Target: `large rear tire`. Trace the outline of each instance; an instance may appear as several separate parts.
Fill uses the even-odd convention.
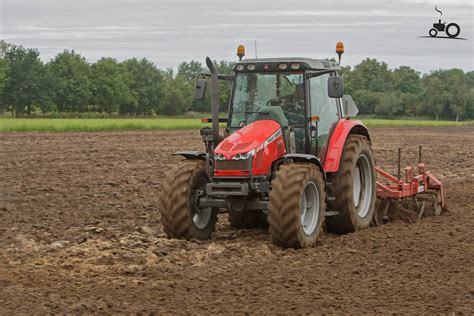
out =
[[[209,180],[205,169],[205,165],[204,161],[190,160],[185,160],[174,165],[165,175],[159,200],[160,204],[161,218],[164,230],[168,237],[176,238],[189,239],[193,238],[202,240],[210,238],[214,230],[217,218],[217,209],[213,208],[209,208],[201,210],[197,208],[199,197],[205,194],[205,187]]]
[[[272,188],[269,195],[269,208],[268,215],[269,231],[273,243],[279,246],[287,248],[294,248],[315,247],[317,238],[322,228],[326,206],[326,200],[325,183],[322,173],[316,165],[305,163],[289,163],[281,166],[277,172],[275,178],[272,182]]]
[[[346,141],[341,159],[339,171],[329,177],[333,185],[333,191],[335,198],[331,211],[336,211],[340,214],[334,216],[328,217],[326,221],[326,226],[329,231],[341,234],[352,232],[368,228],[373,217],[376,199],[376,178],[374,157],[368,140],[365,136],[359,135],[349,135]]]

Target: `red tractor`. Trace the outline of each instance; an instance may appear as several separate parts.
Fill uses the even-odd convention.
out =
[[[207,57],[208,75],[199,75],[196,86],[196,99],[204,99],[206,87],[206,76],[211,76],[212,119],[207,119],[213,126],[202,128],[201,133],[206,152],[190,151],[175,153],[186,158],[176,163],[166,174],[160,199],[163,228],[169,237],[191,239],[209,239],[214,230],[218,213],[228,211],[231,225],[237,228],[268,227],[273,243],[280,246],[298,248],[315,246],[319,234],[324,226],[333,233],[348,233],[368,228],[373,218],[378,190],[383,198],[392,198],[404,188],[404,196],[413,196],[420,187],[430,185],[425,178],[409,187],[402,187],[403,181],[392,186],[379,187],[376,181],[377,173],[368,130],[362,122],[348,118],[357,115],[357,109],[351,97],[343,94],[343,79],[338,76],[339,64],[331,61],[300,58],[256,59],[240,60],[234,67],[234,76],[218,75],[215,64]],[[233,82],[228,118],[219,118],[218,80],[228,80]],[[343,52],[343,44],[339,42],[336,51],[340,57]],[[222,136],[219,131],[219,123],[227,123]],[[239,46],[238,55],[242,59],[243,49]],[[435,182],[430,188],[439,188]],[[387,194],[392,189],[395,193]]]

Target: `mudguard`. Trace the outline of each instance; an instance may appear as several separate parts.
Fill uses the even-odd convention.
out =
[[[325,173],[322,165],[319,158],[315,156],[310,154],[290,153],[282,156],[282,158],[277,162],[283,162],[286,160],[290,160],[290,159],[297,162],[307,162],[312,163],[318,166],[323,174],[324,178],[325,177]]]
[[[177,152],[172,155],[179,155],[187,159],[192,160],[206,160],[206,154],[205,152],[191,151],[180,151],[182,152]]]
[[[351,120],[341,119],[337,124],[334,129],[332,133],[327,147],[325,153],[322,154],[323,168],[325,172],[337,172],[339,168],[340,161],[344,147],[345,142],[349,134],[357,134],[362,135],[367,137],[369,141],[371,140],[368,131],[367,127],[360,121],[356,120]]]

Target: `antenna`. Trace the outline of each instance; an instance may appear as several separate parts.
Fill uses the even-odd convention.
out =
[[[3,40],[0,40],[0,58],[3,58],[8,48],[8,44]]]
[[[257,40],[254,41],[255,49],[255,59],[257,59]]]

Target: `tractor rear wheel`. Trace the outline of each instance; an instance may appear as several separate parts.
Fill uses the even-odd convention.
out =
[[[268,216],[269,230],[273,243],[279,246],[295,248],[314,247],[323,224],[326,205],[326,199],[325,184],[323,175],[316,165],[305,163],[289,163],[281,166],[277,172],[275,178],[272,182],[272,188],[269,195],[269,205]]]
[[[329,231],[341,234],[352,232],[368,228],[373,217],[376,199],[376,178],[374,157],[371,148],[370,143],[366,137],[361,135],[349,135],[345,143],[339,169],[335,174],[331,175],[330,180],[333,186],[333,193],[336,199],[330,207],[332,211],[337,211],[338,215],[328,217],[326,221],[326,226]]]
[[[205,161],[185,160],[174,165],[165,175],[160,197],[159,202],[160,202],[161,220],[163,224],[165,233],[170,237],[188,239],[209,239],[214,230],[217,219],[217,208],[198,209],[199,197],[205,195],[206,185],[209,181],[205,168]]]

